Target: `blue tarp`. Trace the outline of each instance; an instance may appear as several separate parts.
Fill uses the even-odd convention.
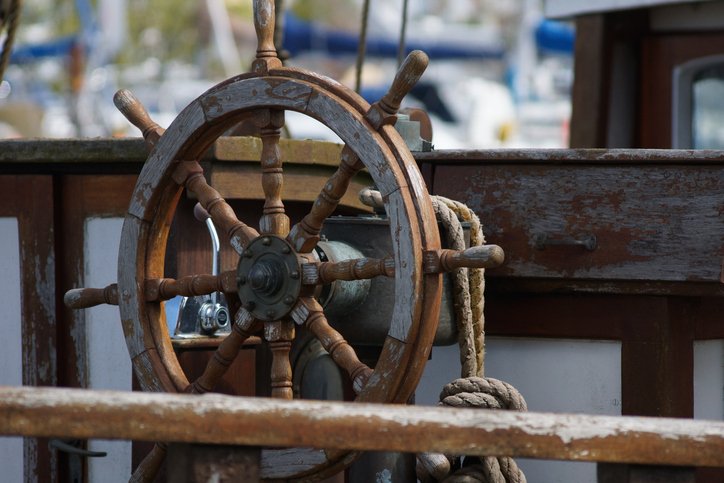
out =
[[[543,20],[536,29],[535,35],[537,47],[542,51],[564,53],[572,53],[574,49],[575,37],[575,31],[574,27],[564,22],[548,20]]]
[[[288,11],[285,16],[284,35],[284,47],[293,56],[310,51],[320,51],[332,55],[345,55],[356,54],[358,49],[358,35],[349,32],[330,30],[312,23],[303,21]],[[493,47],[482,49],[456,44],[447,44],[440,42],[423,43],[407,42],[406,47],[407,52],[418,49],[424,51],[432,59],[502,59],[505,52],[501,47]],[[397,41],[375,38],[368,38],[366,45],[366,55],[370,57],[383,57],[396,58],[398,46]]]
[[[77,36],[73,35],[56,39],[50,42],[39,44],[16,45],[11,54],[10,62],[16,64],[24,64],[34,62],[41,58],[50,57],[55,57],[68,55],[73,47],[79,40]]]

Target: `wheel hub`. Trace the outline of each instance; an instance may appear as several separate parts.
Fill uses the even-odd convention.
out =
[[[240,258],[237,270],[237,286],[238,294],[245,308],[258,318],[266,321],[277,320],[288,313],[299,296],[301,285],[301,263],[292,246],[283,238],[271,235],[265,235],[257,238],[250,242]]]

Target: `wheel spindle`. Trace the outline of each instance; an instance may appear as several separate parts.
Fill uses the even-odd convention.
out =
[[[196,195],[203,208],[211,217],[214,222],[228,233],[232,247],[240,254],[251,241],[260,235],[257,231],[238,220],[233,210],[218,192],[207,183],[200,165],[195,161],[180,162],[173,175],[174,182],[185,187],[190,192]]]
[[[302,325],[315,335],[325,349],[333,358],[337,364],[348,372],[352,381],[354,391],[358,394],[362,392],[373,372],[369,367],[360,361],[354,350],[339,333],[329,325],[321,306],[314,298],[306,297],[301,299],[291,313],[292,317],[296,323]]]
[[[231,332],[221,343],[207,365],[204,372],[198,379],[188,386],[186,392],[198,394],[203,394],[212,390],[218,381],[227,371],[230,366],[238,355],[244,342],[261,328],[261,322],[243,308],[240,308],[235,317],[235,322]]]
[[[315,262],[304,264],[302,268],[303,284],[308,285],[328,284],[338,280],[348,281],[370,279],[380,276],[395,277],[395,260],[393,255],[389,255],[380,259],[364,258],[345,260],[338,262]],[[504,260],[504,253],[501,247],[494,245],[483,245],[469,248],[463,251],[445,249],[437,250],[428,250],[423,253],[423,269],[425,273],[430,274],[446,273],[458,268],[493,268],[501,265]]]
[[[283,186],[283,172],[281,154],[279,148],[280,130],[284,123],[284,111],[271,109],[260,109],[255,112],[255,121],[260,130],[262,142],[261,167],[262,171],[262,185],[265,196],[265,201],[263,209],[263,215],[260,220],[259,227],[262,234],[274,234],[286,237],[289,231],[289,219],[285,212],[281,197]]]
[[[112,284],[102,289],[96,288],[82,288],[69,290],[64,296],[64,304],[71,309],[79,309],[88,308],[103,304],[114,305],[118,305],[118,293],[117,284]]]
[[[272,353],[271,378],[271,396],[275,398],[284,399],[293,399],[292,382],[292,371],[289,356],[292,341],[295,335],[294,321],[287,319],[282,320],[264,322],[264,337],[269,343],[270,349]]]
[[[281,67],[281,62],[277,57],[277,52],[274,43],[275,17],[275,2],[272,0],[254,0],[253,4],[254,22],[258,43],[256,58],[252,65],[252,71],[260,75],[267,75],[270,69],[277,67]]]
[[[129,90],[121,89],[114,96],[114,103],[117,108],[126,118],[130,122],[141,131],[145,141],[147,149],[151,151],[155,146],[165,130],[152,120],[144,106]]]
[[[429,64],[429,57],[422,51],[416,50],[409,54],[399,69],[388,92],[377,102],[373,104],[365,117],[377,130],[387,124],[394,124],[396,121],[396,115],[403,99],[410,91],[419,80]]]

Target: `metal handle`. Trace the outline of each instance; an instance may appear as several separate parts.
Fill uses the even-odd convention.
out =
[[[103,457],[107,456],[107,452],[101,452],[91,451],[80,448],[74,445],[80,443],[80,440],[72,439],[51,439],[49,443],[50,446],[67,453],[88,457]]]
[[[545,249],[546,246],[551,245],[576,245],[585,246],[589,251],[593,251],[597,245],[597,240],[594,235],[590,235],[584,238],[577,240],[571,237],[559,238],[549,238],[548,234],[543,233],[536,236],[536,247],[541,250]]]

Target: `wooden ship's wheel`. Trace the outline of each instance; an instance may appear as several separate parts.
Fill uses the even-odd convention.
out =
[[[431,202],[411,153],[394,128],[400,102],[422,74],[428,62],[424,52],[414,51],[403,64],[388,94],[371,106],[355,93],[329,78],[303,70],[283,67],[273,46],[274,14],[272,1],[254,0],[254,19],[260,45],[251,72],[227,80],[209,90],[185,108],[165,131],[152,121],[140,103],[127,91],[118,92],[114,102],[129,120],[140,128],[151,152],[139,177],[123,227],[118,264],[118,283],[103,289],[77,289],[66,293],[65,304],[74,309],[102,303],[118,303],[132,365],[144,390],[201,394],[211,390],[233,362],[246,338],[262,330],[272,352],[271,397],[292,399],[292,377],[288,353],[298,325],[312,332],[341,367],[348,372],[359,402],[404,403],[415,389],[429,355],[437,322],[441,293],[441,274],[458,266],[492,266],[502,262],[502,251],[496,246],[478,247],[462,252],[440,249],[438,230]],[[283,172],[278,144],[285,110],[297,111],[318,120],[335,132],[345,143],[338,170],[329,178],[305,219],[291,228],[282,200]],[[395,277],[395,302],[389,333],[374,371],[360,361],[352,347],[328,324],[322,308],[313,296],[316,286],[338,280],[368,279],[378,276]],[[355,173],[367,167],[384,199],[393,243],[393,253],[379,260],[364,258],[334,263],[317,261],[313,254],[324,221],[334,210]],[[242,223],[219,193],[207,184],[198,160],[219,136],[241,120],[254,118],[263,142],[261,161],[265,202],[258,230]],[[179,197],[184,189],[193,194],[218,226],[227,231],[233,248],[240,256],[236,271],[164,280],[164,257],[169,229]],[[226,294],[234,321],[231,331],[219,345],[201,377],[190,382],[179,365],[167,328],[163,302],[179,295],[194,296],[218,291]],[[297,448],[262,451],[262,477],[309,482],[336,473],[354,461],[361,453]],[[133,477],[140,482],[153,476],[165,454],[164,444],[157,444]]]

